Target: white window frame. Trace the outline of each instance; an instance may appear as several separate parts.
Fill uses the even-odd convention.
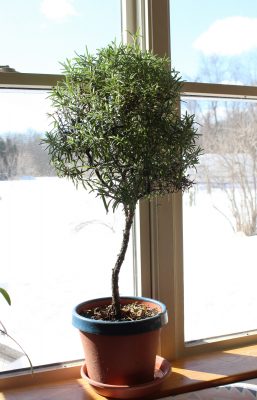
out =
[[[170,360],[189,354],[253,343],[257,341],[257,334],[237,336],[214,341],[202,342],[194,346],[185,346],[184,339],[183,269],[182,194],[178,193],[149,201],[145,200],[140,202],[140,232],[141,276],[139,280],[141,284],[141,292],[143,296],[152,297],[163,301],[167,306],[169,314],[169,324],[163,330],[160,345],[159,354]],[[122,21],[123,41],[127,43],[131,38],[130,33],[135,33],[139,28],[140,37],[142,49],[151,50],[157,54],[170,56],[170,31],[169,0],[121,0],[122,8]],[[257,99],[257,88],[244,86],[207,84],[201,83],[185,83],[182,95],[203,97],[242,98]],[[1,72],[0,77],[0,88],[28,89],[50,89],[58,80],[62,79],[62,75],[14,73]]]

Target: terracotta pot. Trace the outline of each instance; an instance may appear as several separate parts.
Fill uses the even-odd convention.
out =
[[[88,377],[94,381],[115,385],[137,385],[154,380],[154,372],[160,329],[163,325],[167,323],[167,313],[165,305],[155,300],[138,297],[121,297],[121,303],[124,304],[136,301],[159,310],[159,314],[153,317],[136,321],[111,321],[93,320],[80,315],[84,310],[111,303],[111,298],[104,298],[96,299],[84,302],[75,307],[73,311],[73,325],[80,330],[80,334],[83,346]]]

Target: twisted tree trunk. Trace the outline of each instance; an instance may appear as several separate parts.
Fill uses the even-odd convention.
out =
[[[135,213],[135,208],[124,207],[125,217],[125,228],[123,232],[123,236],[121,248],[119,253],[117,259],[116,263],[112,271],[112,305],[114,309],[115,317],[118,321],[121,317],[121,307],[120,303],[119,284],[119,273],[126,254],[127,249],[129,241],[131,228],[133,221]]]

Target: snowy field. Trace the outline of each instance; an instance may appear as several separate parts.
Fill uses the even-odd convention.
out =
[[[190,206],[189,195],[184,195],[184,225],[184,279],[185,301],[185,339],[188,341],[253,330],[257,329],[257,292],[256,288],[257,278],[257,236],[247,236],[242,232],[234,232],[231,225],[233,221],[226,194],[219,189],[214,189],[209,196],[206,190],[197,190],[194,204]]]
[[[20,342],[30,356],[34,366],[43,364],[82,358],[81,349],[77,331],[71,325],[71,310],[74,305],[88,298],[110,295],[111,270],[119,249],[124,220],[121,212],[106,215],[102,202],[84,191],[76,190],[70,182],[56,178],[39,178],[30,180],[0,181],[0,220],[1,266],[0,285],[5,287],[10,293],[13,303],[11,307],[7,306],[4,301],[0,302],[0,319],[5,325],[10,334]],[[247,237],[242,233],[233,232],[230,223],[215,207],[228,215],[230,214],[223,191],[215,189],[210,197],[205,190],[198,190],[194,202],[188,193],[184,195],[184,246],[185,278],[185,319],[186,341],[255,329],[257,328],[257,294],[256,285],[257,277],[256,236]],[[130,247],[121,275],[121,294],[133,294],[132,251]],[[10,359],[0,360],[0,370],[29,366],[25,358],[20,356],[15,362],[10,353]],[[1,337],[0,352],[3,346],[14,346],[8,339]]]
[[[55,178],[39,178],[30,180],[0,181],[0,219],[1,267],[0,284],[9,291],[12,301],[11,308],[1,299],[0,306],[1,319],[9,333],[19,341],[30,356],[34,366],[43,364],[82,358],[80,343],[76,329],[71,326],[71,313],[73,306],[86,299],[103,296],[111,296],[111,271],[121,244],[121,236],[124,223],[123,214],[119,211],[114,215],[111,210],[107,216],[102,202],[93,195],[89,195],[83,190],[76,190],[71,182]],[[130,246],[125,264],[122,269],[120,286],[122,294],[133,294],[132,251]],[[0,370],[28,366],[24,357],[11,364],[5,360],[0,361]],[[7,346],[13,346],[8,339],[1,337],[1,343]]]

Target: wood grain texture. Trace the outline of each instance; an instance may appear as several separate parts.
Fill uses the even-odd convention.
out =
[[[104,398],[96,394],[94,390],[86,385],[79,379],[77,380],[67,381],[49,384],[45,384],[41,386],[34,386],[11,390],[4,392],[0,398],[0,400],[74,400],[99,400]]]
[[[244,347],[231,350],[221,351],[184,358],[173,362],[172,365],[172,372],[159,388],[158,392],[147,397],[147,399],[159,398],[173,394],[188,392],[195,390],[249,379],[257,377],[257,345]],[[56,381],[50,378],[48,383],[41,376],[42,382],[41,384],[38,374],[36,384],[28,385],[22,385],[20,376],[20,387],[3,390],[0,394],[0,400],[101,400],[105,398],[99,395],[82,379],[77,376],[77,379],[73,377],[70,379],[66,378],[60,381]]]
[[[172,373],[169,379],[164,384],[162,388],[162,395],[175,394],[199,389],[214,386],[240,381],[257,377],[257,346],[255,345],[234,349],[193,356],[178,360],[173,362]]]

